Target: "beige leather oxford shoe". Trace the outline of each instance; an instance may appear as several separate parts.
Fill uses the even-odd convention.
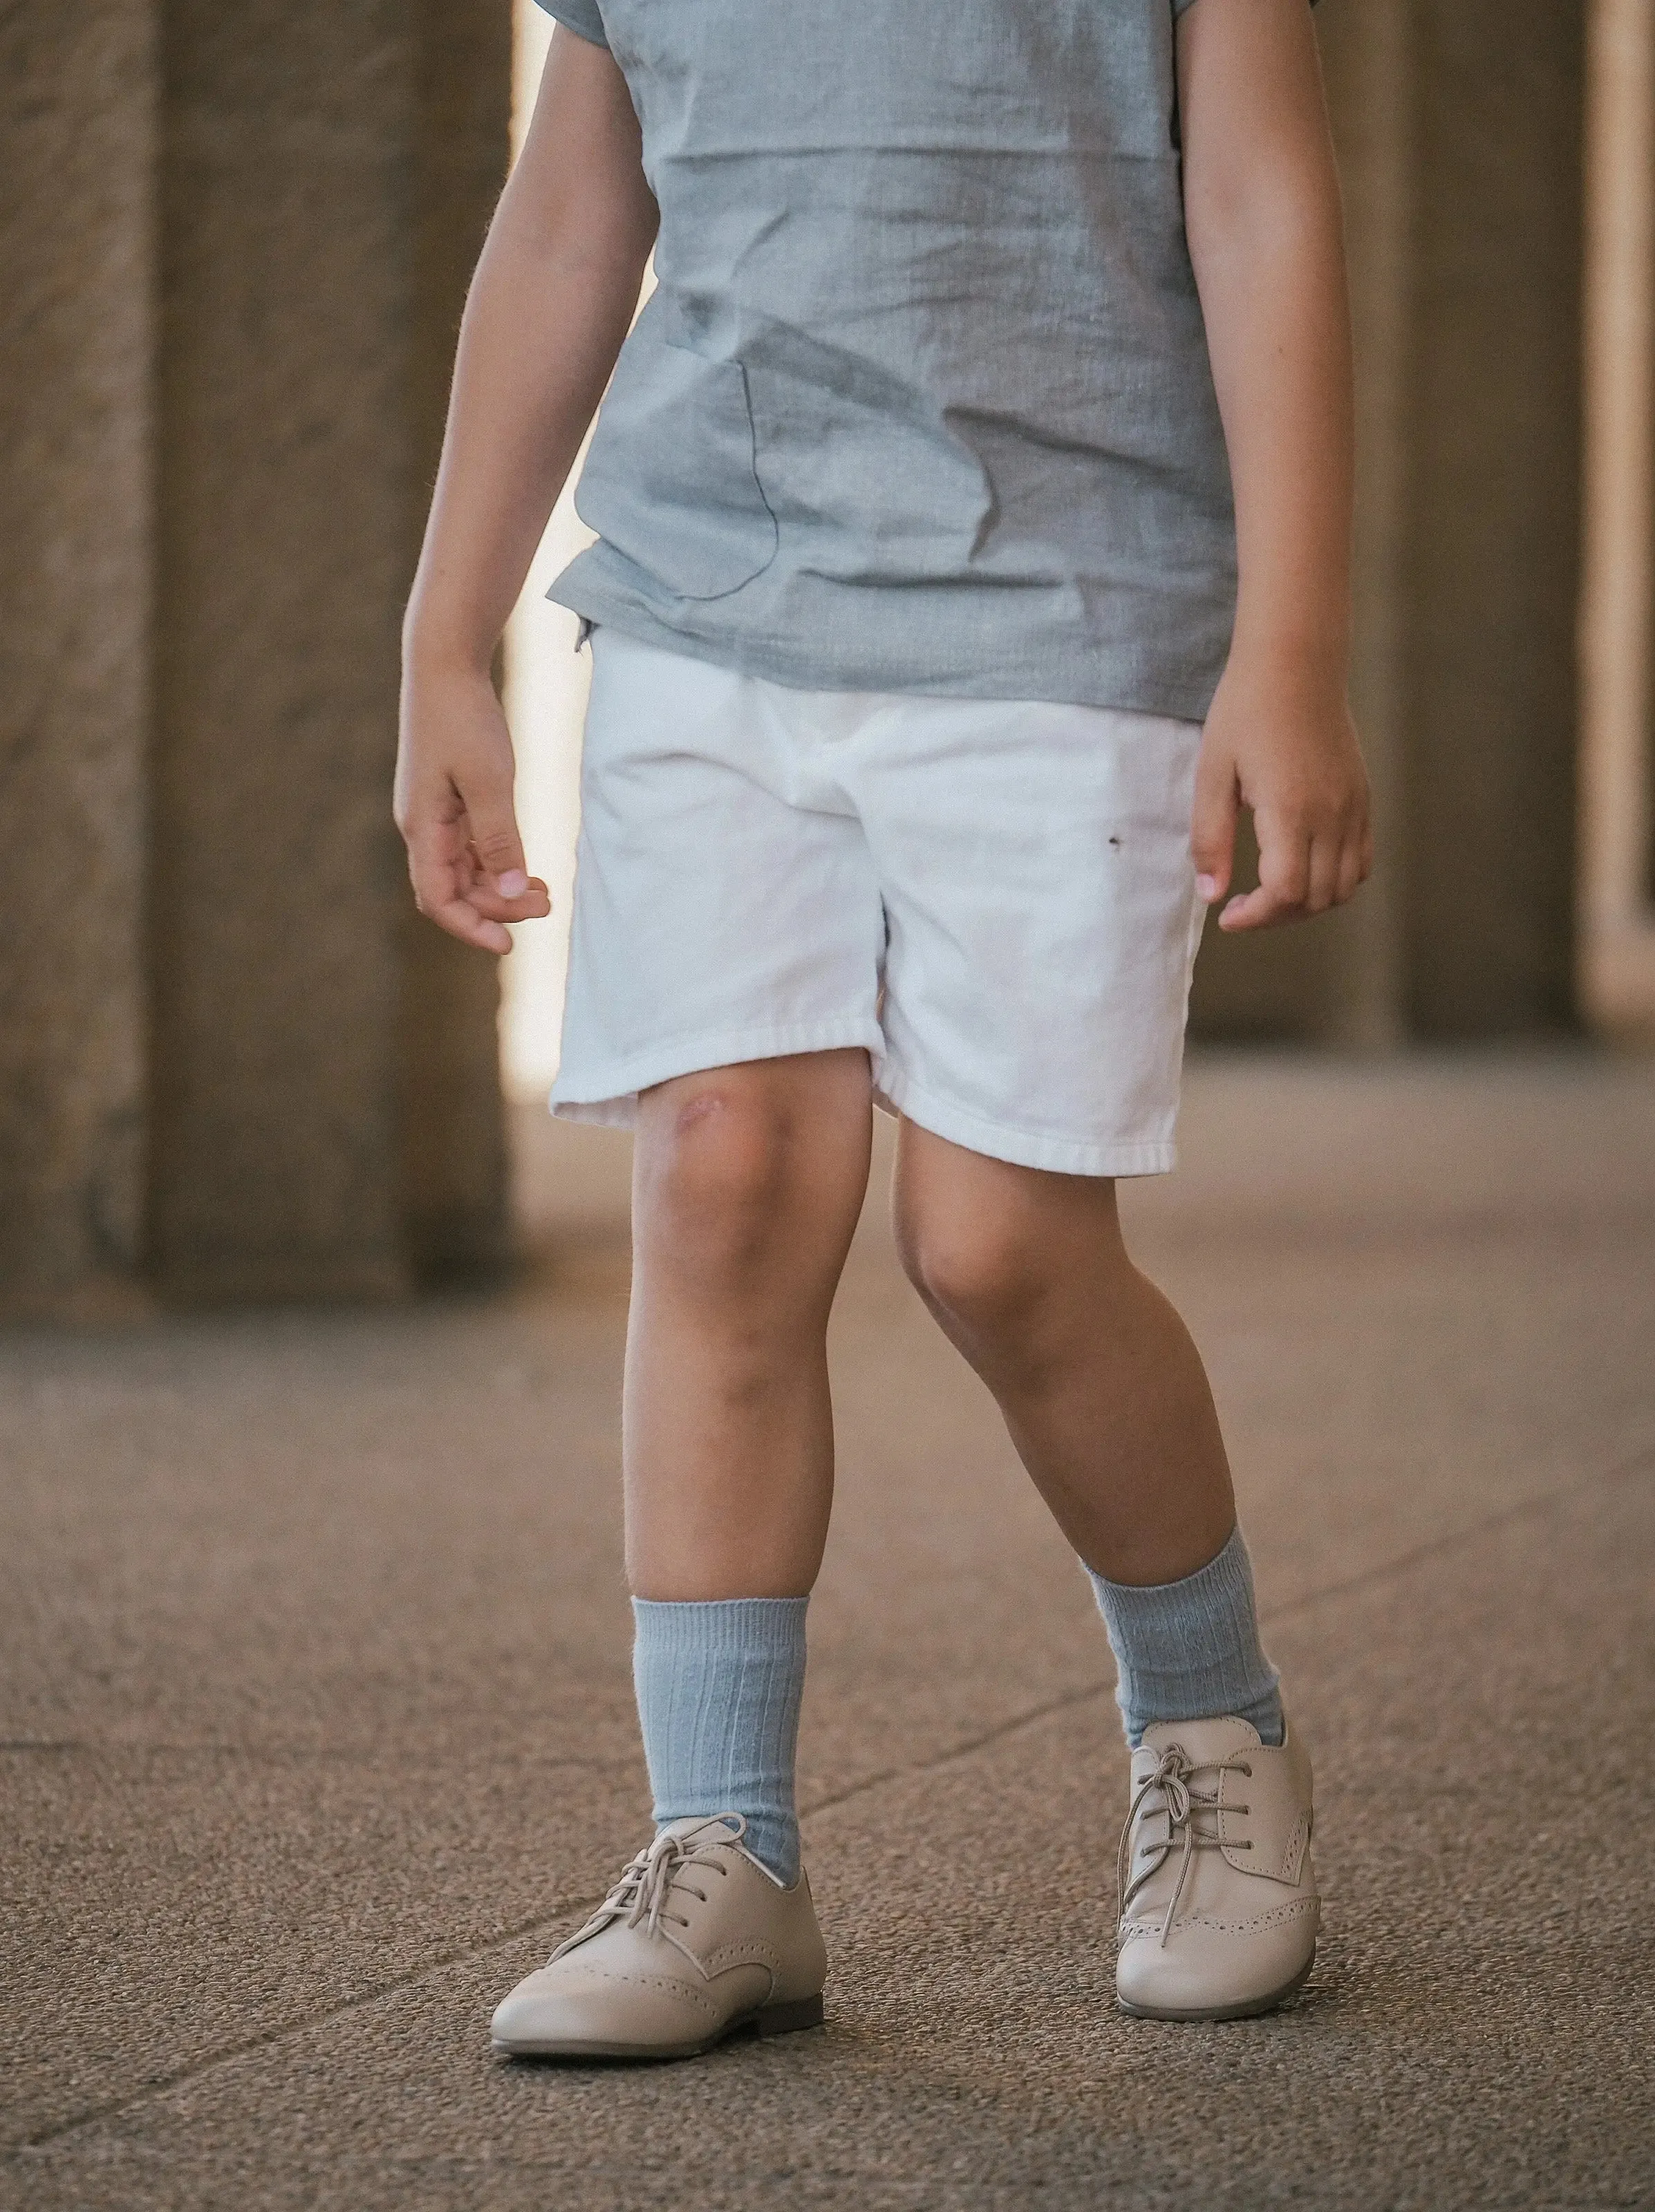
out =
[[[498,2005],[490,2025],[494,2048],[508,2055],[641,2059],[697,2055],[741,2027],[773,2034],[821,2024],[826,1958],[806,1876],[786,1889],[739,1844],[745,1824],[733,1815],[672,1821],[626,1869],[601,1908]]]
[[[1147,1730],[1132,1760],[1132,1800],[1119,1854],[1120,1905],[1117,1996],[1123,2009],[1138,2016],[1170,2021],[1223,2021],[1268,2012],[1296,1990],[1309,1974],[1315,1954],[1320,1910],[1310,1850],[1313,1819],[1311,1762],[1289,1728],[1281,1747],[1264,1747],[1254,1728],[1236,1717],[1157,1724]]]

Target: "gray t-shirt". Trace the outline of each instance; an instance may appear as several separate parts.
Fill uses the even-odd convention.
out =
[[[563,572],[550,596],[587,617],[672,648],[794,686],[1062,700],[1201,719],[1223,668],[1234,616],[1235,542],[1229,471],[1183,221],[1173,27],[1183,0],[540,0],[575,33],[612,49],[642,120],[644,167],[660,210],[656,289],[621,352],[575,500],[599,540]]]

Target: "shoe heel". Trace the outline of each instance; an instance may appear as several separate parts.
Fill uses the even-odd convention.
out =
[[[824,2017],[823,1996],[818,1993],[803,1999],[767,2007],[757,2013],[753,2022],[754,2031],[761,2038],[822,2026]]]

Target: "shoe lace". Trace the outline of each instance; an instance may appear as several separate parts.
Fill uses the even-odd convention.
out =
[[[1177,1881],[1160,1928],[1159,1942],[1164,1948],[1198,1852],[1226,1847],[1217,1826],[1223,1773],[1235,1771],[1250,1778],[1252,1768],[1243,1752],[1220,1759],[1192,1761],[1183,1747],[1174,1742],[1160,1753],[1156,1767],[1144,1777],[1133,1796],[1117,1850],[1117,1917],[1123,1917],[1138,1893],[1181,1847],[1181,1859]],[[1140,1848],[1147,1863],[1129,1881],[1128,1872],[1133,1831],[1147,1797],[1157,1789],[1163,1792],[1169,1826],[1167,1839],[1144,1843]],[[1193,1786],[1197,1774],[1214,1777],[1210,1791]],[[1224,1812],[1245,1815],[1250,1808],[1244,1803],[1222,1806]],[[1252,1843],[1228,1838],[1227,1848],[1250,1850]]]
[[[676,1892],[707,1902],[708,1891],[684,1876],[691,1869],[728,1876],[729,1866],[718,1853],[717,1846],[737,1841],[746,1827],[719,1817],[694,1830],[663,1832],[627,1864],[612,1889],[587,1923],[553,1952],[554,1960],[618,1918],[632,1927],[642,1926],[650,1936],[660,1934],[664,1922],[688,1927],[687,1916],[669,1909]]]

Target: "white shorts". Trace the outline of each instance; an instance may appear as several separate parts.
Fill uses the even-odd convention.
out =
[[[629,1123],[642,1090],[696,1070],[816,1050],[866,1048],[881,1102],[960,1146],[1037,1169],[1098,1176],[1149,1174],[1171,1168],[1190,972],[1203,916],[1188,847],[1198,725],[1136,713],[1064,704],[793,689],[666,651],[605,628],[595,632],[563,1056],[551,1108],[569,1119]]]

